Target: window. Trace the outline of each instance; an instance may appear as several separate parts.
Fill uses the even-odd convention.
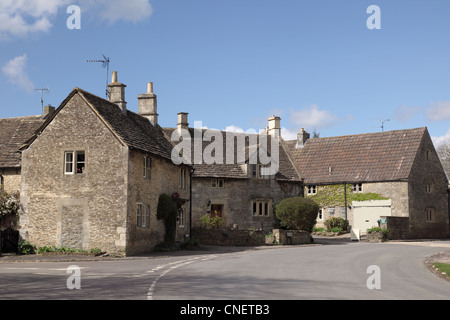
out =
[[[65,160],[64,171],[66,175],[71,174],[80,174],[84,173],[85,169],[85,152],[83,151],[68,151],[70,152],[65,152],[64,158]]]
[[[256,200],[252,201],[252,215],[255,216],[269,216],[269,212],[270,208],[269,205],[270,201],[268,200]]]
[[[307,193],[308,195],[315,194],[317,193],[317,189],[316,185],[311,185],[307,186]]]
[[[145,156],[144,159],[144,178],[149,179],[151,179],[151,171],[152,159],[149,157]]]
[[[214,188],[218,187],[219,188],[224,188],[224,179],[211,179],[211,187]]]
[[[260,164],[254,164],[252,165],[251,166],[252,178],[257,179],[269,179],[270,177],[270,175],[266,174],[264,174],[264,170],[262,169],[269,168],[269,166]]]
[[[428,208],[425,210],[426,216],[426,220],[427,222],[431,222],[435,221],[435,219],[434,208]]]
[[[428,193],[432,193],[433,191],[433,182],[431,181],[426,181],[425,184],[425,192]]]
[[[333,207],[329,207],[328,209],[328,213],[330,216],[334,216],[335,208]]]
[[[4,180],[3,175],[0,175],[0,187],[1,189],[4,185]]]
[[[184,227],[184,210],[183,208],[179,208],[178,213],[177,222],[178,220],[178,226],[180,227]]]
[[[323,218],[322,209],[319,209],[318,216],[318,220],[323,220]]]
[[[353,184],[353,192],[357,193],[358,192],[362,192],[362,183],[357,183],[359,184]]]
[[[179,187],[183,189],[185,189],[187,186],[187,169],[180,169],[179,183]]]
[[[426,156],[426,160],[429,161],[431,160],[431,154],[430,150],[426,150],[425,152]]]
[[[150,205],[144,205],[140,203],[138,203],[137,206],[137,225],[138,227],[149,228],[150,226]]]

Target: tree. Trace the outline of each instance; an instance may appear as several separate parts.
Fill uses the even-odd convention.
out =
[[[442,165],[446,174],[448,179],[450,179],[450,139],[447,140],[447,141],[439,145],[436,150],[440,159]]]
[[[319,209],[319,205],[314,201],[312,199],[300,197],[296,197],[292,198],[288,198],[283,200],[275,206],[275,210],[276,216],[280,221],[280,226],[287,229],[298,230],[304,230],[308,232],[311,232],[316,222],[317,217]]]

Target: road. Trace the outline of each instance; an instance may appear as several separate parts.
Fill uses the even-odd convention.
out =
[[[7,263],[0,261],[0,299],[24,299],[52,300],[63,299],[90,300],[94,299],[105,300],[278,300],[345,299],[355,300],[428,299],[450,299],[450,283],[430,272],[424,264],[425,257],[438,252],[450,250],[450,242],[433,241],[416,243],[375,243],[337,242],[333,244],[302,246],[269,247],[231,252],[192,252],[187,255],[128,258],[109,261],[35,262],[23,262]],[[79,274],[66,272],[72,264],[78,268]],[[68,289],[68,279],[71,286],[78,284],[81,289]],[[370,289],[367,282],[380,286]],[[371,266],[377,266],[377,270],[373,271]]]

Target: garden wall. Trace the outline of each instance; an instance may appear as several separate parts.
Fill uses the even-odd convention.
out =
[[[198,238],[199,244],[209,245],[226,246],[258,246],[265,245],[265,233],[261,230],[241,230],[219,229],[215,229],[193,228],[192,231],[192,237]]]
[[[274,239],[275,243],[282,244],[307,244],[311,243],[311,237],[310,233],[306,231],[296,230],[273,229]]]

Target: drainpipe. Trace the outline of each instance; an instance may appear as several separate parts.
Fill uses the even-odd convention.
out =
[[[190,198],[189,223],[189,238],[191,238],[192,228],[192,177],[194,173],[195,169],[196,168],[191,168],[190,173]]]

